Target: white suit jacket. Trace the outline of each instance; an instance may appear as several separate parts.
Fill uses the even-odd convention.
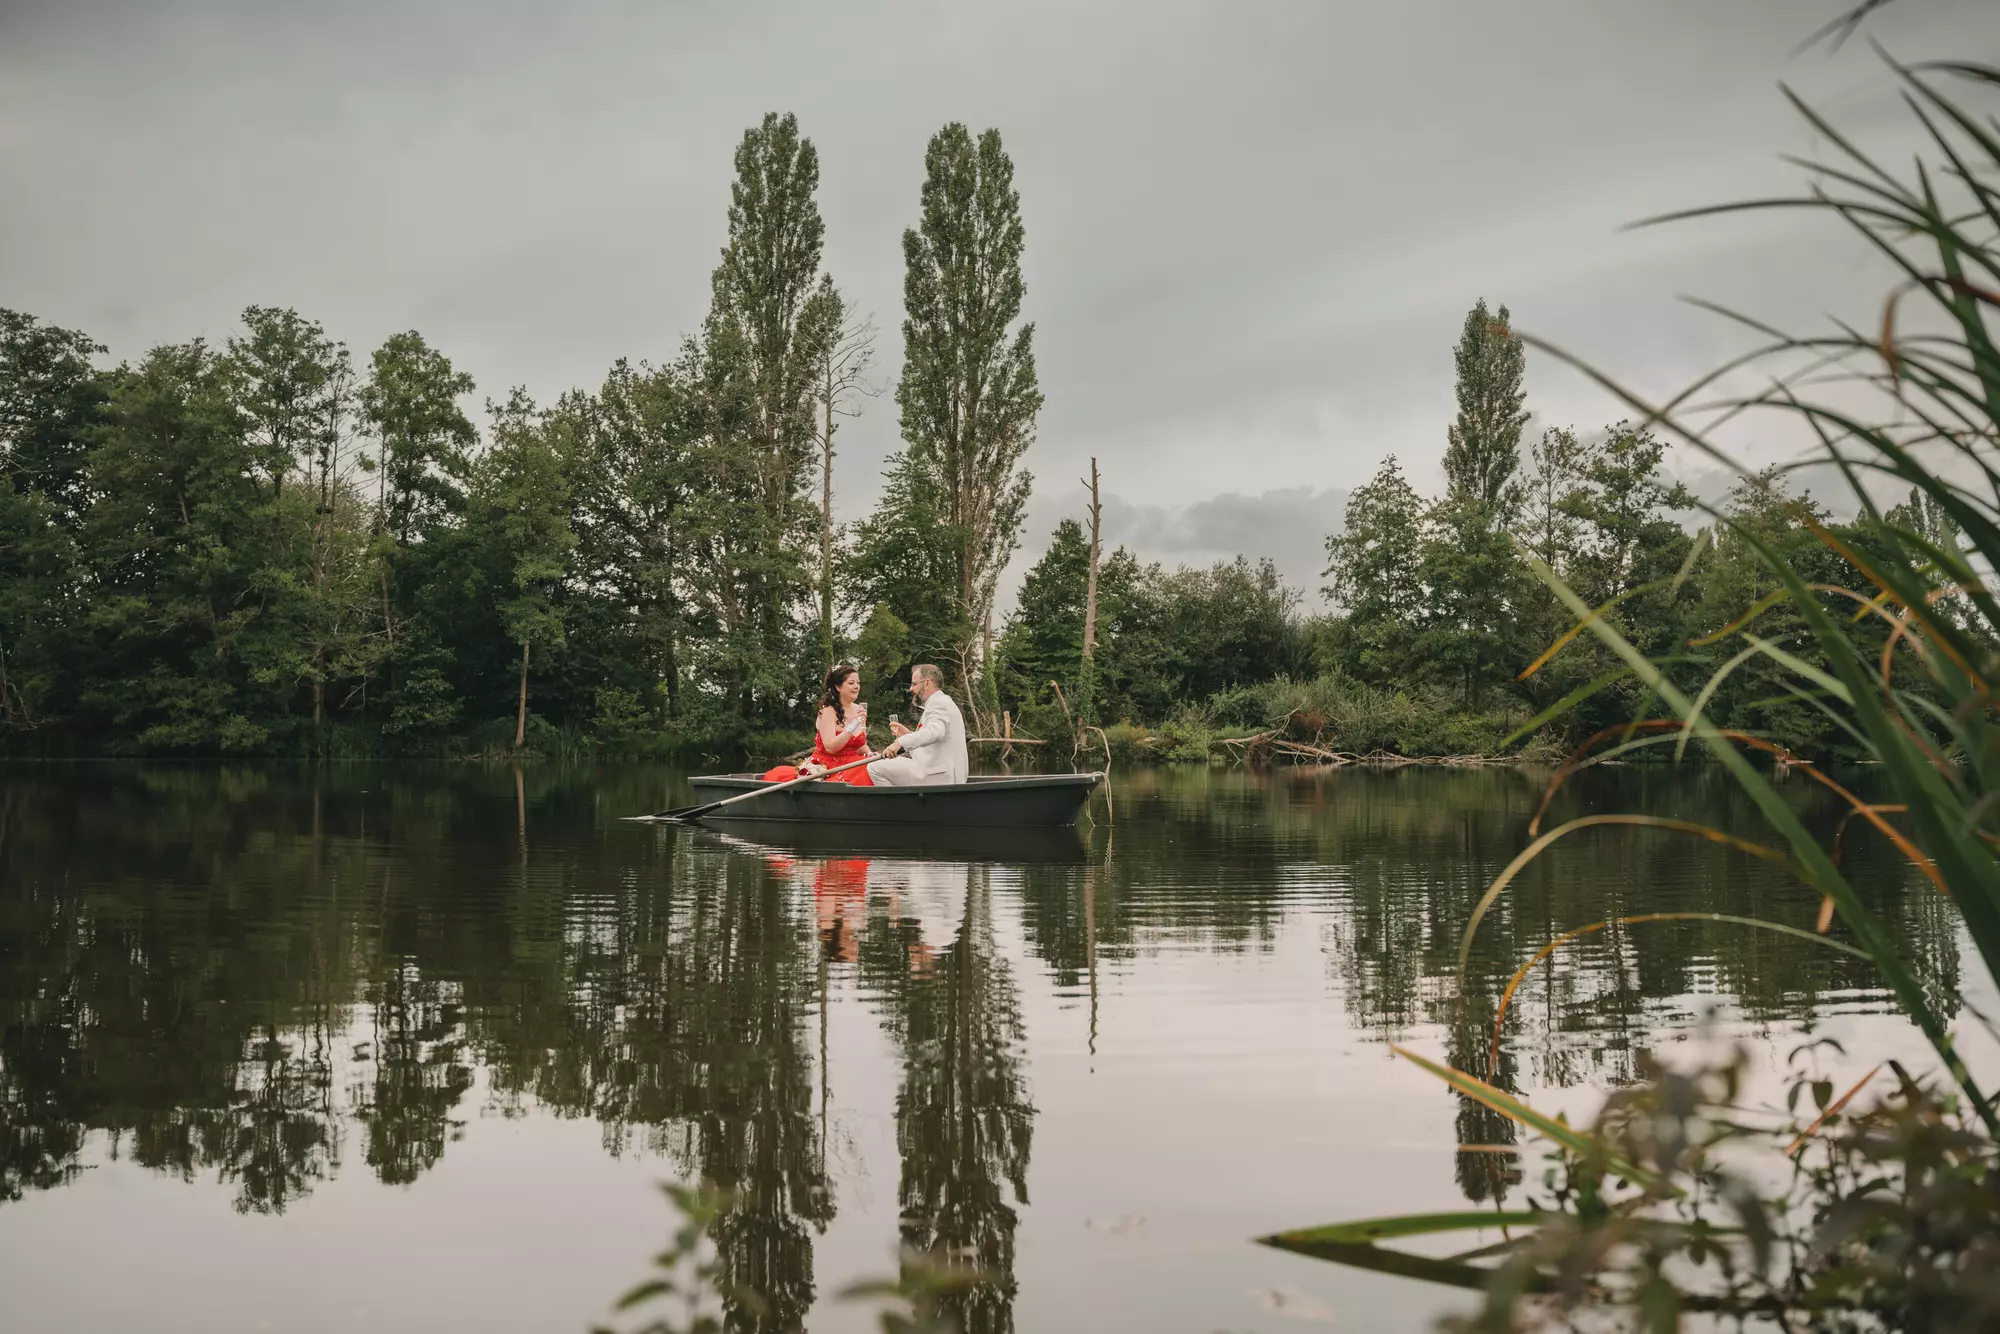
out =
[[[958,705],[941,690],[932,694],[924,705],[920,725],[900,739],[902,751],[914,760],[921,774],[935,783],[965,783],[969,772],[968,748],[962,715]]]

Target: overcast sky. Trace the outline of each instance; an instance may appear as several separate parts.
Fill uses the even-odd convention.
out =
[[[724,226],[732,149],[766,110],[794,110],[820,151],[829,270],[880,326],[884,378],[900,361],[901,230],[914,220],[925,140],[948,119],[1000,130],[1015,161],[1026,223],[1028,298],[1045,392],[1026,556],[1081,502],[1077,480],[1095,454],[1107,481],[1110,535],[1168,562],[1269,555],[1308,588],[1345,494],[1394,451],[1421,488],[1435,487],[1452,404],[1450,348],[1475,297],[1649,390],[1673,388],[1736,346],[1734,334],[1673,298],[1699,292],[1782,321],[1878,310],[1883,283],[1839,232],[1805,219],[1618,230],[1654,212],[1795,185],[1778,153],[1821,151],[1777,93],[1782,79],[1863,135],[1901,134],[1887,78],[1864,43],[1791,54],[1844,0],[1275,0],[1006,3],[715,0],[711,3],[193,3],[0,0],[0,304],[90,332],[122,359],[161,341],[226,336],[246,304],[294,305],[363,355],[393,331],[416,327],[497,397],[519,382],[541,399],[598,382],[614,357],[664,360],[702,317]],[[1867,31],[1907,58],[1996,53],[2000,7],[1989,0],[1899,0]],[[848,431],[837,506],[850,518],[872,502],[897,423],[886,395]],[[1530,407],[1544,420],[1599,427],[1620,413],[1576,376],[1531,358]]]

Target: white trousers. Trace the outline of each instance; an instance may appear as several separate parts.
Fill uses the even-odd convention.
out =
[[[944,781],[941,775],[921,773],[916,759],[907,755],[898,755],[872,764],[867,768],[876,786],[907,787],[938,784]]]

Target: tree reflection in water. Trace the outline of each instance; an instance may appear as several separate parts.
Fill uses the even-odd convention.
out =
[[[963,908],[954,936],[940,948],[923,939],[919,919],[886,914],[872,919],[860,956],[865,979],[884,997],[883,1022],[902,1058],[902,1081],[896,1099],[897,1141],[901,1159],[899,1195],[902,1246],[940,1266],[974,1271],[978,1281],[949,1290],[935,1300],[965,1334],[999,1334],[1013,1329],[1015,1208],[1025,1202],[1034,1108],[1029,1101],[1022,1057],[1025,1035],[1012,969],[996,948],[992,917],[992,870],[983,866],[939,864],[896,867],[905,893],[963,891]]]
[[[832,1076],[823,1060],[833,971],[853,969],[893,1048],[901,1242],[986,1280],[945,1300],[971,1331],[1010,1329],[1032,1127],[1022,989],[1090,990],[1092,1010],[1138,1004],[1122,980],[1165,950],[1187,959],[1268,953],[1301,925],[1325,950],[1316,1003],[1336,1007],[1361,1043],[1434,1035],[1459,1067],[1484,1073],[1499,992],[1514,967],[1563,930],[1623,914],[1688,909],[1810,921],[1818,905],[1781,875],[1726,850],[1601,831],[1560,844],[1521,875],[1482,925],[1462,993],[1456,968],[1462,924],[1487,883],[1518,850],[1542,785],[1528,774],[1136,773],[1120,777],[1116,857],[1079,861],[814,855],[775,859],[706,834],[616,825],[616,813],[677,805],[672,777],[655,770],[385,766],[107,766],[0,769],[0,1205],[71,1182],[86,1164],[113,1157],[178,1179],[217,1182],[237,1210],[277,1215],[355,1164],[387,1185],[421,1186],[478,1114],[591,1119],[610,1154],[661,1154],[681,1180],[707,1179],[735,1193],[713,1230],[728,1279],[765,1298],[729,1311],[736,1330],[799,1328],[815,1302],[815,1241],[836,1214],[826,1138]],[[1628,1078],[1640,1051],[1713,997],[1768,1031],[1840,1008],[1886,1008],[1865,965],[1766,934],[1680,920],[1604,929],[1545,962],[1513,998],[1495,1081],[1528,1090]],[[1849,864],[1944,1011],[1960,979],[1956,920],[1938,895],[1909,892],[1891,850],[1850,839]],[[1731,828],[1733,791],[1701,770],[1582,774],[1550,822],[1589,806],[1661,810]],[[1500,1198],[1519,1176],[1515,1158],[1466,1152],[1456,1157],[1457,1189],[1478,1202]],[[1454,1125],[1460,1144],[1509,1144],[1512,1124],[1464,1103]],[[1837,816],[1799,785],[1801,811],[1829,827]]]

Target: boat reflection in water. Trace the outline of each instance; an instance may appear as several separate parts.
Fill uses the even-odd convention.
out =
[[[864,856],[933,859],[960,863],[1081,865],[1088,859],[1084,836],[1077,825],[1025,827],[826,824],[779,820],[736,819],[719,828],[703,828],[697,836],[713,840],[733,851],[754,853],[777,852],[806,857]]]
[[[771,878],[811,894],[820,950],[820,1019],[824,1025],[830,969],[845,966],[879,1005],[880,1024],[901,1066],[894,1113],[900,1154],[898,1198],[901,1248],[978,1277],[935,1298],[937,1313],[968,1334],[1001,1334],[1014,1328],[1016,1206],[1025,1205],[1034,1107],[1029,1100],[1020,996],[1011,965],[995,939],[993,891],[1010,873],[974,859],[1004,846],[1012,862],[1083,863],[1085,848],[1074,828],[1006,831],[877,829],[850,833],[793,826],[774,831],[790,846],[754,843],[736,833],[709,836],[739,856],[759,856]],[[821,1028],[821,1111],[832,1094],[825,1028]]]

